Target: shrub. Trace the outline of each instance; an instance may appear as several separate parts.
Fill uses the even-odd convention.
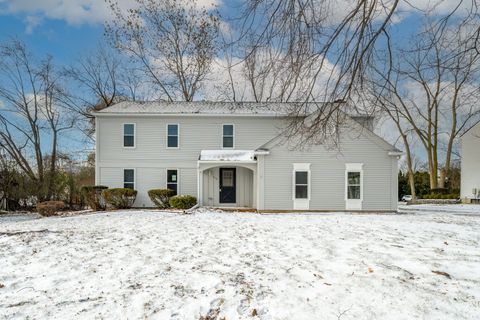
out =
[[[171,207],[178,209],[189,209],[197,204],[197,200],[194,196],[186,195],[180,195],[178,196],[174,196],[170,198],[169,203]]]
[[[153,189],[148,191],[148,193],[149,197],[156,207],[161,208],[167,208],[171,205],[169,205],[169,201],[172,196],[174,196],[175,192],[173,190],[169,189]]]
[[[45,216],[54,216],[60,210],[64,208],[64,202],[62,201],[44,201],[46,202],[41,202],[37,204],[37,210],[40,215]]]
[[[448,189],[446,188],[434,188],[430,190],[430,194],[443,195],[447,194],[448,193]]]
[[[104,186],[83,186],[80,190],[82,196],[87,205],[91,207],[92,210],[98,211],[102,211],[106,209],[106,204],[104,199],[102,196],[102,191],[106,189],[108,189],[108,187]]]
[[[108,205],[109,205],[116,209],[127,209],[132,207],[137,195],[137,191],[132,189],[126,188],[114,188],[110,189],[103,190],[102,195]]]

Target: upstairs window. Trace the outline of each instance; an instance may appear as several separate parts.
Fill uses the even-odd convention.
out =
[[[123,127],[123,146],[128,148],[132,148],[135,147],[135,124],[130,124],[132,123],[128,124],[124,124]]]
[[[308,171],[295,171],[295,199],[308,199]]]
[[[123,183],[124,188],[134,189],[135,187],[135,173],[134,169],[124,169],[124,180],[123,178],[124,183],[124,185]]]
[[[223,127],[223,148],[234,148],[234,125],[230,124],[224,124]]]
[[[177,124],[168,124],[167,127],[167,148],[178,148],[179,146],[179,125]]]
[[[178,191],[178,171],[176,170],[167,170],[167,189],[173,190],[175,195],[177,195]]]
[[[361,172],[357,172],[349,171],[351,172],[347,172],[347,199],[361,199]]]

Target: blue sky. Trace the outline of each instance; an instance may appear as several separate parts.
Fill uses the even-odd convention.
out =
[[[0,0],[0,43],[7,41],[12,37],[16,37],[26,43],[29,48],[38,58],[50,53],[58,65],[67,65],[73,63],[80,56],[86,52],[93,51],[98,45],[104,41],[103,30],[103,21],[110,19],[110,11],[104,0]],[[436,9],[439,14],[444,14],[453,8],[460,0],[411,0],[402,3],[399,9],[399,14],[396,18],[397,22],[393,27],[396,42],[408,41],[409,37],[418,27],[422,17],[414,7],[425,8],[437,4]],[[208,6],[215,3],[223,17],[237,14],[239,10],[239,0],[197,0],[202,4]],[[75,152],[85,148],[85,144],[78,138],[78,134],[70,134],[68,145],[71,150]],[[118,0],[122,8],[132,7],[134,0]],[[336,10],[341,11],[341,4]]]

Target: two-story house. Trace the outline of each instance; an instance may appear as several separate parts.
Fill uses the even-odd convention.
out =
[[[340,149],[336,151],[318,144],[305,148],[292,148],[292,139],[282,139],[282,133],[290,116],[291,104],[283,103],[170,102],[122,102],[95,113],[96,123],[96,184],[111,187],[126,187],[138,190],[135,207],[153,207],[147,193],[150,189],[169,188],[180,194],[195,195],[202,206],[255,208],[259,210],[342,210],[395,211],[397,207],[397,180],[399,151],[353,118],[348,118],[348,124],[342,132]]]

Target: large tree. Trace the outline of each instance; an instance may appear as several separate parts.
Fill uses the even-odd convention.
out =
[[[24,174],[37,185],[36,195],[39,200],[49,199],[53,196],[54,181],[57,170],[57,162],[59,139],[62,132],[71,129],[75,120],[70,112],[63,112],[62,98],[66,95],[61,76],[49,56],[41,60],[37,60],[27,49],[23,43],[17,40],[13,40],[8,43],[0,46],[0,100],[3,105],[0,115],[0,147]]]
[[[133,63],[148,77],[150,83],[158,89],[158,98],[170,101],[179,100],[192,101],[198,94],[211,68],[212,62],[218,49],[219,18],[216,11],[202,8],[193,1],[159,0],[136,0],[137,7],[124,13],[116,1],[111,1],[111,8],[115,18],[114,22],[106,24],[106,35],[114,47],[131,58]]]

